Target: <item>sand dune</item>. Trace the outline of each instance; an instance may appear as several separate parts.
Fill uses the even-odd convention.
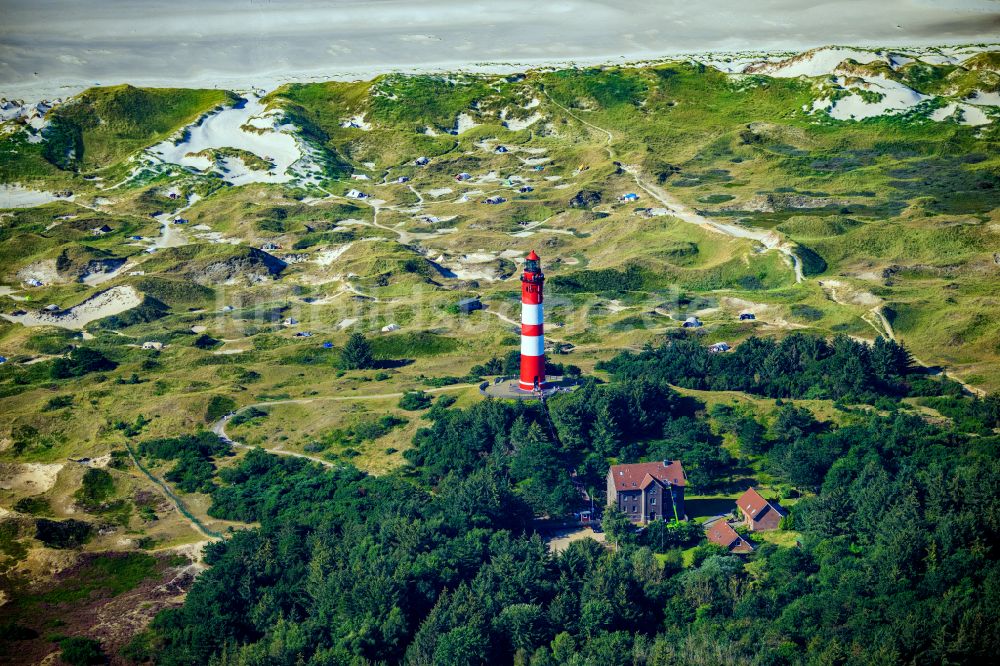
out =
[[[69,329],[80,329],[91,322],[120,313],[138,306],[143,301],[141,296],[132,286],[117,286],[94,295],[78,305],[63,311],[54,313],[45,311],[29,312],[23,315],[0,314],[4,318],[11,322],[20,323],[26,326],[53,326]]]

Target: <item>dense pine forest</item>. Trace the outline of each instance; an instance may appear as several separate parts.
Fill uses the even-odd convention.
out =
[[[997,633],[1000,581],[996,536],[1000,527],[1000,416],[997,399],[976,400],[912,367],[905,348],[883,340],[872,346],[794,334],[783,341],[751,340],[729,355],[711,355],[692,342],[674,341],[608,361],[609,383],[590,378],[579,391],[539,404],[486,401],[461,410],[442,397],[425,412],[405,469],[375,478],[348,466],[331,468],[255,450],[213,479],[203,474],[213,447],[205,436],[143,445],[146,455],[177,457],[200,483],[212,484],[212,516],[259,524],[209,546],[208,564],[181,608],[165,612],[125,650],[131,659],[154,658],[160,664],[573,664],[799,664],[974,663],[989,659]],[[717,488],[752,463],[801,497],[784,522],[802,535],[792,548],[764,543],[746,558],[700,542],[700,527],[664,523],[639,532],[608,521],[609,547],[584,539],[553,555],[534,529],[536,517],[562,514],[579,502],[578,486],[599,490],[609,462],[682,458],[694,493]],[[837,423],[822,421],[789,400],[766,425],[738,406],[707,406],[670,385],[734,389],[781,398],[834,397],[849,417]],[[931,394],[961,417],[948,424],[898,410],[901,396]],[[727,433],[738,440],[738,456],[719,444]]]

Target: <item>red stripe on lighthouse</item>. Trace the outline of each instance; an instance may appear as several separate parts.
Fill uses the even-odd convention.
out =
[[[545,387],[545,366],[543,324],[543,312],[542,308],[544,277],[540,267],[539,257],[533,250],[526,259],[522,279],[522,310],[520,374],[519,385],[522,390],[532,390]]]

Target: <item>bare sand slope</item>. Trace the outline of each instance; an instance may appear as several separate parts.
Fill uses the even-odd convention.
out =
[[[49,312],[45,311],[29,312],[23,315],[0,314],[4,318],[11,322],[20,323],[26,326],[53,326],[69,329],[80,329],[94,321],[124,312],[139,305],[143,301],[141,296],[132,286],[117,286],[92,296],[78,305],[61,312]]]
[[[1000,31],[1000,6],[993,0],[934,2],[927,0],[842,0],[835,2],[772,0],[708,0],[695,4],[678,0],[560,0],[555,2],[462,0],[342,0],[232,3],[225,0],[155,0],[139,3],[122,0],[6,0],[0,29],[0,93],[10,97],[66,96],[86,86],[123,83],[166,86],[247,88],[296,79],[368,78],[383,72],[469,69],[509,71],[530,65],[611,62],[715,51],[801,50],[826,44],[893,46],[996,41]]]
[[[54,486],[58,473],[63,469],[63,464],[59,463],[50,464],[36,463],[17,464],[13,463],[3,463],[0,467],[0,489],[7,490],[34,495],[46,492]]]

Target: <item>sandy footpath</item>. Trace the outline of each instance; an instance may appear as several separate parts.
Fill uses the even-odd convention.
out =
[[[360,79],[392,71],[512,71],[530,66],[606,63],[721,51],[803,50],[825,44],[892,46],[998,41],[1000,6],[994,0],[961,0],[947,3],[907,0],[882,0],[878,2],[797,3],[786,0],[758,0],[749,11],[744,0],[706,0],[695,5],[678,0],[561,0],[557,2],[463,0],[341,0],[232,3],[225,0],[190,0],[131,2],[124,0],[6,0],[0,25],[0,95],[25,99],[64,96],[90,86],[129,82],[137,85],[228,88],[271,87],[290,80]]]

